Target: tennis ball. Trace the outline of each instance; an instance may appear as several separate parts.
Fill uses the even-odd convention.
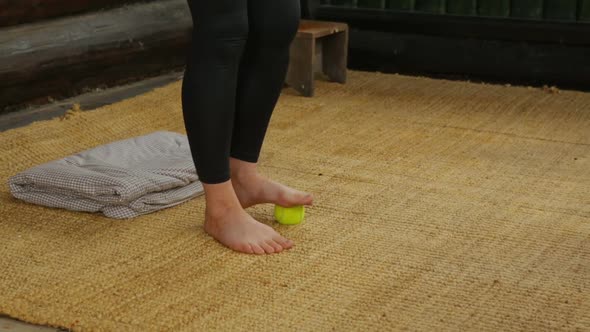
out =
[[[284,207],[275,204],[274,215],[275,219],[281,224],[288,225],[294,225],[298,224],[302,222],[304,218],[305,209],[304,206]]]

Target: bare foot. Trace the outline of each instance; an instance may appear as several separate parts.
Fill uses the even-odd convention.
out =
[[[257,221],[241,208],[238,205],[235,209],[227,209],[223,212],[217,214],[206,211],[204,228],[207,233],[224,245],[236,251],[253,254],[278,253],[293,246],[293,242],[283,237],[270,227]]]
[[[204,230],[210,235],[222,244],[236,251],[253,254],[278,253],[293,246],[293,242],[283,237],[271,227],[257,221],[253,218],[242,208],[233,188],[230,180],[219,184],[203,184],[205,191],[206,202]]]
[[[232,182],[234,189],[242,207],[246,208],[256,204],[267,203],[271,203],[285,207],[301,205],[313,205],[313,198],[311,194],[294,189],[287,186],[264,177],[256,173],[252,174],[232,177]]]

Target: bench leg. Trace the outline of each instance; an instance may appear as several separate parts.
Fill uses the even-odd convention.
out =
[[[341,83],[346,83],[348,36],[348,29],[322,38],[323,56],[323,72],[327,75],[330,80]]]
[[[315,40],[308,38],[295,38],[290,47],[290,57],[289,66],[286,79],[286,83],[305,96],[312,97],[314,90],[314,73],[313,73],[315,57]]]

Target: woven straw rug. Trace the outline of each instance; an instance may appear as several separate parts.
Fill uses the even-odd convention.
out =
[[[30,322],[87,331],[208,331],[261,330],[265,331],[464,330],[478,331],[519,330],[590,330],[590,94],[574,92],[477,84],[352,71],[347,85],[319,81],[315,98],[304,98],[285,88],[273,117],[260,162],[262,173],[292,186],[315,193],[315,206],[308,210],[304,226],[273,225],[271,204],[250,208],[249,212],[296,242],[296,248],[283,254],[264,256],[244,255],[227,250],[202,232],[204,196],[159,212],[126,221],[27,204],[12,198],[4,185],[0,192],[0,312]],[[112,141],[164,129],[184,133],[180,100],[180,81],[141,96],[93,111],[72,113],[67,116],[0,133],[0,181],[8,177],[31,166]]]

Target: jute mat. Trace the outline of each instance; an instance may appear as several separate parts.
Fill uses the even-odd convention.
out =
[[[347,85],[319,81],[315,98],[304,98],[285,88],[273,117],[260,163],[263,174],[315,194],[315,206],[307,211],[305,224],[291,227],[273,224],[271,204],[249,209],[253,216],[297,242],[295,249],[278,255],[260,256],[238,254],[224,248],[202,231],[204,196],[159,212],[126,221],[114,220],[98,215],[35,206],[13,199],[4,185],[0,193],[0,312],[26,321],[87,331],[157,331],[261,330],[265,331],[488,330],[590,330],[590,94],[574,92],[477,84],[352,71]],[[184,133],[180,100],[180,81],[135,98],[88,112],[72,112],[68,116],[1,133],[0,178],[4,183],[9,176],[32,166],[111,141],[164,129]]]

